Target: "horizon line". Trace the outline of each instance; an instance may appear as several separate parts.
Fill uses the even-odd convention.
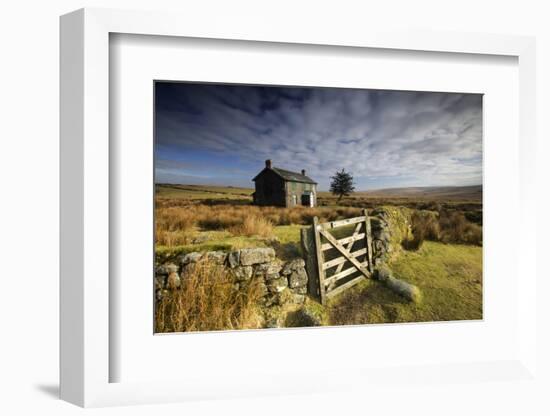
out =
[[[444,188],[455,188],[478,187],[483,187],[483,184],[475,184],[471,185],[423,185],[389,187],[379,188],[364,189],[353,191],[356,192],[370,192],[386,190],[409,189],[413,189]],[[250,189],[254,189],[254,187],[240,186],[235,185],[213,184],[195,184],[187,183],[165,182],[155,182],[154,185],[170,185],[191,186],[198,187],[202,186],[207,187],[218,187],[235,188]],[[318,189],[321,192],[330,192],[330,190]]]

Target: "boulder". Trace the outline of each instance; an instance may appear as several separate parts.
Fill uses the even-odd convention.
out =
[[[385,285],[391,290],[410,301],[417,303],[421,301],[421,293],[418,287],[404,281],[397,279],[391,276],[384,281]]]
[[[386,266],[382,265],[376,269],[374,275],[377,280],[381,281],[385,281],[391,277],[392,275],[390,270]]]
[[[238,266],[240,262],[240,252],[238,251],[233,251],[229,253],[227,257],[227,262],[229,266],[229,267],[234,268]]]
[[[271,262],[275,257],[275,252],[273,248],[252,248],[248,249],[240,249],[240,264],[244,266],[248,266],[263,263]]]
[[[289,278],[289,287],[292,288],[304,287],[306,286],[308,281],[308,277],[306,271],[304,267],[300,267],[292,272]]]

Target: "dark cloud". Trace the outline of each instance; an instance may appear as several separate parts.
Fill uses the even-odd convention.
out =
[[[481,183],[482,125],[482,96],[477,94],[437,93],[324,88],[290,88],[178,83],[156,83],[156,179],[160,181],[238,184],[250,186],[250,179],[262,168],[264,159],[271,158],[276,165],[293,170],[306,169],[325,189],[333,172],[342,168],[353,172],[361,188],[396,186],[461,185]]]

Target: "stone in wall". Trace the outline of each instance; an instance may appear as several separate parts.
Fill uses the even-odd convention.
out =
[[[289,275],[294,271],[305,268],[305,261],[301,258],[296,258],[286,263],[282,269],[281,274],[285,275]]]
[[[232,276],[238,281],[243,281],[248,280],[252,277],[253,273],[253,267],[251,266],[239,266],[229,270]]]
[[[240,251],[236,250],[238,251],[233,251],[229,253],[228,252],[227,261],[229,267],[233,268],[237,267],[240,263]]]
[[[155,286],[158,295],[165,289],[175,289],[181,286],[181,279],[189,266],[204,258],[216,264],[224,265],[226,269],[235,279],[235,290],[237,290],[253,277],[259,278],[262,292],[266,306],[279,305],[286,303],[304,303],[307,290],[308,277],[305,268],[304,259],[298,258],[291,260],[286,263],[275,257],[275,251],[271,248],[251,248],[238,250],[227,253],[222,251],[200,252],[187,253],[178,258],[178,264],[168,263],[157,267],[155,275]],[[180,270],[181,276],[177,275]]]
[[[240,249],[240,264],[244,266],[270,262],[275,258],[275,252],[273,248],[252,248],[248,249]]]
[[[306,271],[304,267],[300,267],[293,271],[292,272],[289,277],[289,287],[293,289],[297,288],[306,287],[308,281],[308,277]]]
[[[156,274],[155,279],[155,288],[156,290],[160,290],[165,288],[167,275],[161,274]]]
[[[264,276],[268,280],[273,279],[279,277],[279,274],[283,266],[283,262],[278,259],[274,259],[273,261],[265,263],[259,264],[255,267],[255,276]]]
[[[199,261],[202,257],[204,253],[196,252],[191,252],[193,253],[188,253],[179,257],[179,262],[181,266],[185,266],[188,264],[195,263]]]
[[[305,298],[306,298],[304,294],[294,294],[293,297],[293,303],[298,304],[302,304],[305,302]]]
[[[220,251],[213,251],[205,253],[205,258],[209,261],[216,264],[220,265],[224,264],[228,255],[226,252]]]
[[[270,280],[269,279],[266,283],[267,287],[271,293],[279,293],[283,291],[284,289],[288,287],[288,283],[287,279],[283,276],[278,278]]]
[[[293,289],[293,293],[294,292],[297,294],[303,295],[307,294],[307,287],[305,286],[301,286],[303,287],[297,287]]]

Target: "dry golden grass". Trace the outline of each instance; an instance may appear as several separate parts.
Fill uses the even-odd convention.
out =
[[[414,211],[411,217],[411,230],[413,235],[412,239],[407,240],[403,242],[403,247],[409,250],[418,250],[422,245],[425,240],[439,241],[440,237],[440,226],[437,217],[434,212],[418,211]]]
[[[413,238],[403,242],[403,247],[409,250],[418,250],[422,245],[424,240],[437,241],[448,243],[456,243],[465,244],[482,245],[482,228],[478,225],[467,220],[463,212],[449,211],[442,209],[438,213],[431,211],[415,211],[411,217],[411,223]]]
[[[263,207],[241,204],[226,204],[210,205],[194,201],[175,200],[166,198],[157,198],[155,211],[156,215],[156,241],[158,245],[170,247],[187,244],[191,241],[192,234],[198,230],[226,230],[235,235],[248,236],[271,237],[273,233],[273,226],[290,225],[310,225],[316,215],[322,222],[329,221],[361,215],[361,209],[350,207],[319,207],[315,208],[305,207],[284,208],[278,207]]]
[[[362,215],[362,209],[358,207],[302,207],[286,208],[266,206],[262,207],[239,203],[209,204],[204,201],[175,200],[167,198],[156,198],[156,245],[171,248],[190,244],[199,231],[227,231],[235,236],[269,238],[274,235],[274,227],[300,225],[310,225],[316,215],[322,223]],[[447,243],[456,243],[482,245],[482,229],[479,225],[470,221],[461,210],[436,205],[429,210],[416,210],[412,218],[413,238],[402,243],[405,248],[415,250],[421,248],[423,240],[439,241]]]
[[[171,247],[189,243],[190,232],[193,228],[195,223],[195,214],[187,210],[175,207],[170,207],[163,209],[157,210],[157,215],[155,223],[155,236],[157,244]]]
[[[259,328],[262,324],[262,317],[258,306],[262,295],[262,291],[259,280],[253,279],[246,284],[242,284],[237,288],[234,280],[222,266],[204,260],[188,267],[182,278],[181,287],[167,293],[157,304],[155,314],[155,332],[177,332],[245,329]]]
[[[230,232],[235,235],[252,236],[269,237],[273,237],[273,226],[272,222],[268,219],[259,216],[253,215],[245,218],[242,224],[236,226],[230,229]]]
[[[448,243],[450,242],[482,245],[482,228],[478,225],[468,221],[463,213],[459,212],[452,212],[442,211],[440,214],[439,223],[441,231],[440,236],[440,241]]]

